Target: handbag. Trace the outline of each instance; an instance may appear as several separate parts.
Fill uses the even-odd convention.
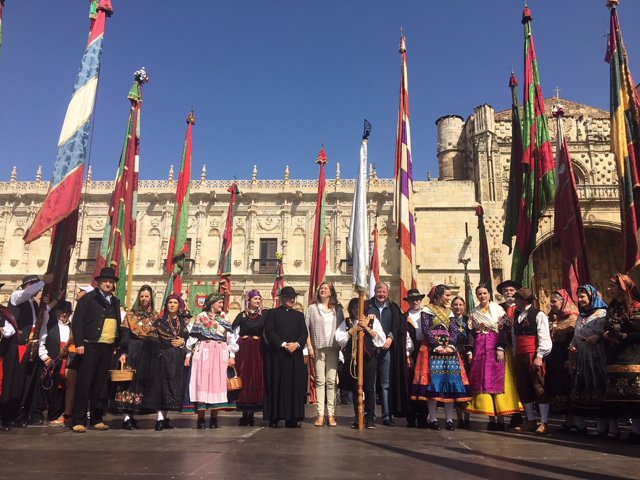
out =
[[[227,372],[227,391],[234,391],[242,389],[242,379],[238,376],[237,371],[235,367],[228,367]]]

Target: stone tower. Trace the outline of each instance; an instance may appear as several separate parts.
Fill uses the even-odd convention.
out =
[[[439,165],[439,180],[460,180],[471,179],[465,168],[463,145],[464,118],[457,115],[447,115],[439,118],[436,121],[438,136],[438,148],[437,152]]]

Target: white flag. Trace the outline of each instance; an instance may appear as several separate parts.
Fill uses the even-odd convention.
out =
[[[356,182],[348,240],[348,251],[352,259],[353,265],[353,281],[354,287],[358,290],[368,291],[369,275],[369,234],[367,203],[367,151],[368,139],[364,138],[361,145],[359,170]]]

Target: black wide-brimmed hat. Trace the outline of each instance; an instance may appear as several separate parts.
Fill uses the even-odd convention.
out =
[[[40,281],[40,279],[38,275],[28,275],[24,277],[23,277],[21,285],[22,289],[29,285],[36,283]]]
[[[298,295],[294,288],[290,286],[286,286],[281,289],[281,290],[279,294],[280,297],[283,297],[296,298]]]
[[[71,302],[67,301],[63,301],[58,304],[57,309],[59,311],[63,313],[72,314],[73,310]]]
[[[519,298],[529,303],[534,302],[532,301],[536,298],[535,297],[531,289],[527,288],[521,288],[515,293],[515,297]]]
[[[418,289],[411,289],[407,292],[407,296],[403,299],[404,301],[419,300],[423,299],[426,295],[425,294],[421,294]]]
[[[116,283],[119,279],[116,274],[115,269],[111,267],[105,267],[101,270],[100,274],[95,277],[95,280],[98,281],[101,279],[113,279]]]
[[[522,288],[522,286],[519,282],[512,280],[507,280],[497,285],[497,291],[501,293],[502,295],[502,290],[507,287],[512,287],[518,290]]]

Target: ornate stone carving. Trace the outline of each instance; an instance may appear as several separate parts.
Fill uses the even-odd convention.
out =
[[[298,259],[294,260],[294,265],[297,269],[298,268],[302,265],[302,261],[303,260]]]
[[[275,230],[279,227],[281,222],[279,218],[268,217],[266,218],[258,218],[257,220],[258,226],[261,230],[270,232]]]

